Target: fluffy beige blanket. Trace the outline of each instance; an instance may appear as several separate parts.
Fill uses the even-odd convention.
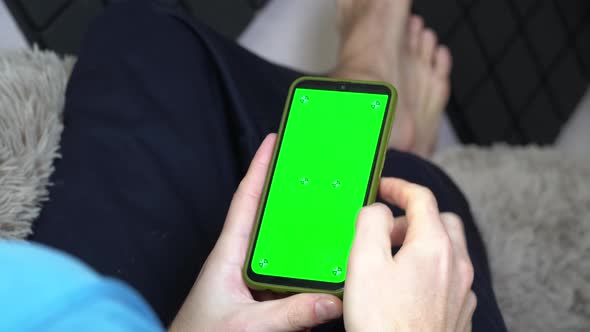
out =
[[[498,146],[490,149],[467,147],[447,151],[436,156],[435,161],[451,175],[467,195],[489,251],[495,287],[500,305],[511,331],[590,331],[590,162],[574,159],[550,148],[544,149],[533,147],[513,148]],[[64,60],[51,53],[36,51],[0,53],[0,238],[24,238],[31,233],[31,224],[39,214],[43,201],[48,199],[48,180],[53,168],[53,160],[58,157],[59,140],[62,129],[60,118],[64,103],[65,86],[74,61],[70,58]]]

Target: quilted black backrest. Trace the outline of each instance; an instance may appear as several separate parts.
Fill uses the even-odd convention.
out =
[[[88,25],[108,4],[120,0],[4,0],[29,42],[38,44],[41,48],[48,48],[61,53],[76,54]],[[236,38],[253,17],[256,9],[262,7],[267,0],[216,0],[212,1],[196,0],[160,0],[162,1],[179,2],[195,17],[201,21],[208,24],[221,33],[231,38]]]
[[[485,144],[500,141],[518,144],[533,143],[545,144],[553,142],[563,124],[569,117],[586,89],[590,69],[590,0],[414,0],[414,8],[438,33],[442,41],[450,46],[454,57],[454,69],[452,75],[452,95],[448,110],[452,123],[463,142]],[[5,0],[28,39],[44,48],[49,48],[62,53],[76,53],[87,25],[108,3],[116,0]],[[193,15],[229,37],[236,37],[254,15],[254,9],[263,5],[267,0],[179,0]]]
[[[414,12],[425,17],[425,21],[437,31],[442,41],[450,46],[454,59],[454,68],[452,74],[452,95],[448,110],[452,123],[463,142],[485,144],[501,141],[515,144],[534,143],[545,144],[553,142],[586,90],[590,69],[590,0],[414,0]]]

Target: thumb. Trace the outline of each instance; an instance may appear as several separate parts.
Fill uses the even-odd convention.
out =
[[[325,294],[315,294],[303,293],[281,299],[257,303],[250,317],[252,322],[256,322],[253,330],[260,331],[271,331],[275,332],[284,331],[298,331],[316,326],[339,317],[342,315],[342,301],[338,298],[334,296]]]

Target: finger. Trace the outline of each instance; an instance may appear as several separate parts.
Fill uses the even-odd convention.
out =
[[[473,284],[474,272],[467,248],[463,224],[459,216],[453,213],[441,213],[441,221],[446,230],[450,240],[454,255],[454,263],[456,271],[454,284],[460,289],[469,291],[470,292],[459,294],[465,294],[463,298],[458,299],[460,305],[453,306],[449,310],[451,311],[450,316],[459,319],[465,314],[460,311],[464,310],[471,300],[469,297],[475,295],[470,291]],[[464,322],[458,320],[453,328],[457,330],[464,328]],[[449,321],[449,324],[453,324],[453,321]]]
[[[405,210],[408,224],[407,233],[404,241],[412,241],[422,237],[429,237],[446,235],[445,230],[441,223],[436,199],[430,190],[424,187],[396,178],[382,178],[379,189],[380,195],[383,199]]]
[[[216,247],[217,250],[222,250],[224,258],[241,265],[244,261],[257,211],[267,173],[269,167],[276,138],[276,134],[270,134],[264,140],[256,153],[244,178],[239,185],[237,190],[232,200],[224,226]]]
[[[393,229],[390,235],[391,243],[392,246],[401,246],[405,238],[407,232],[408,224],[407,220],[405,216],[401,216],[403,217],[398,217],[394,218]]]
[[[252,311],[249,315],[254,323],[251,330],[258,331],[299,331],[304,329],[311,328],[342,316],[342,303],[340,299],[334,296],[323,294],[310,294],[304,293],[295,295],[282,299],[259,303],[252,307]]]
[[[252,294],[255,300],[261,302],[275,300],[284,298],[290,296],[290,294],[286,293],[276,293],[269,291],[253,291]]]
[[[266,301],[274,300],[276,299],[271,291],[251,291],[253,298],[257,301],[263,302]]]
[[[391,240],[390,235],[393,230],[393,216],[391,210],[385,205],[380,203],[376,203],[361,209],[357,218],[355,235],[349,258],[349,262],[351,270],[362,271],[366,271],[367,265],[372,262],[378,264],[391,258]]]
[[[463,223],[459,216],[453,213],[450,213],[441,213],[440,216],[442,222],[452,242],[454,248],[464,257],[469,257],[467,246],[466,238]]]
[[[472,322],[472,318],[475,310],[477,306],[477,298],[474,292],[470,291],[467,297],[465,302],[462,307],[458,320],[456,330],[459,331],[471,331]]]
[[[468,326],[462,331],[467,332],[471,332],[472,330],[472,321],[469,321]]]

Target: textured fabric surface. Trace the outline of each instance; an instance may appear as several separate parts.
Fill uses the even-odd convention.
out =
[[[446,151],[436,157],[436,161],[448,172],[466,193],[487,245],[498,299],[502,307],[507,324],[512,331],[552,331],[557,330],[582,331],[590,328],[590,262],[587,258],[590,253],[590,162],[572,159],[552,149],[496,147],[492,149],[471,148],[467,147]],[[73,63],[72,59],[61,60],[53,54],[33,51],[0,54],[0,237],[25,238],[30,232],[30,225],[39,212],[40,205],[47,197],[47,180],[52,170],[52,160],[56,157],[61,129],[60,119],[66,81]]]
[[[508,328],[512,331],[587,331],[590,327],[590,235],[590,160],[574,159],[553,149],[527,148],[510,148],[503,145],[488,149],[465,147],[448,150],[435,158],[438,164],[449,173],[463,191],[470,202],[474,216],[487,246],[496,294]]]
[[[64,103],[64,92],[68,76],[74,63],[72,58],[62,60],[52,53],[34,51],[13,51],[0,54],[0,238],[24,238],[31,232],[30,223],[39,215],[41,203],[46,200],[48,180],[53,168],[52,161],[58,156],[57,151],[62,128],[60,116]]]

